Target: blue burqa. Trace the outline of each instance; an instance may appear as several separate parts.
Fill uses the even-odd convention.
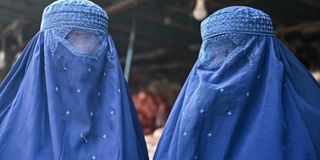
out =
[[[1,85],[0,90],[0,160],[129,160],[143,160],[148,159],[143,133],[133,104],[123,76],[113,41],[108,32],[108,17],[104,10],[88,0],[59,0],[50,5],[45,9],[42,20],[41,29],[34,37],[25,49],[23,53]]]
[[[274,36],[271,21],[268,15],[258,10],[248,7],[234,6],[225,8],[215,12],[201,23],[201,34],[203,41],[198,59],[195,64],[178,97],[166,125],[155,155],[155,160],[189,160],[193,159],[208,160],[320,160],[320,87],[308,71],[280,41]]]

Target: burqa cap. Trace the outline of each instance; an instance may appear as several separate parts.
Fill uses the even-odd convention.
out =
[[[43,13],[41,25],[41,31],[48,28],[65,26],[95,29],[100,31],[107,32],[108,26],[108,17],[106,12],[102,8],[90,1],[86,0],[59,0],[46,7]]]
[[[214,13],[205,19],[201,24],[201,36],[203,40],[214,36],[223,34],[228,33],[236,33],[259,34],[273,34],[272,22],[269,16],[265,13],[259,10],[250,7],[242,6],[234,6],[230,7],[227,7],[219,10]]]

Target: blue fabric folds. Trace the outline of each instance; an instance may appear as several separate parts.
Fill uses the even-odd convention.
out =
[[[30,42],[0,87],[0,160],[113,160],[124,159],[141,160],[148,159],[147,151],[142,130],[124,78],[121,69],[113,41],[107,30],[108,16],[102,9],[90,1],[84,0],[59,0],[48,6],[43,15],[41,30]]]
[[[283,44],[270,32],[272,25],[269,16],[258,10],[249,7],[233,6],[217,11],[202,22],[201,29],[203,41],[198,59],[184,85],[177,99],[166,125],[155,155],[155,160],[189,160],[193,159],[208,160],[305,160],[320,160],[320,88],[318,84],[305,68]]]

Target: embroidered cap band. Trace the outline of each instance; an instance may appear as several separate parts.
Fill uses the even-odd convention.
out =
[[[46,7],[42,17],[41,30],[44,30],[48,28],[65,26],[74,27],[79,27],[95,29],[103,32],[107,32],[108,28],[108,17],[106,12],[102,8],[90,1],[84,0],[59,0]]]
[[[239,33],[256,34],[260,35],[273,34],[273,29],[272,22],[268,14],[256,9],[249,7],[241,6],[231,6],[233,7],[228,7],[217,11],[213,14],[205,19],[201,24],[201,36],[203,40],[218,35],[228,33]]]

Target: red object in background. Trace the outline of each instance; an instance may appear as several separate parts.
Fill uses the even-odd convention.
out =
[[[154,95],[147,91],[140,91],[133,95],[133,99],[136,109],[138,113],[138,116],[141,122],[142,126],[144,130],[144,134],[151,134],[156,128],[161,127],[164,125],[166,119],[168,114],[168,110],[167,109],[168,107],[162,97],[158,96],[159,95]]]

